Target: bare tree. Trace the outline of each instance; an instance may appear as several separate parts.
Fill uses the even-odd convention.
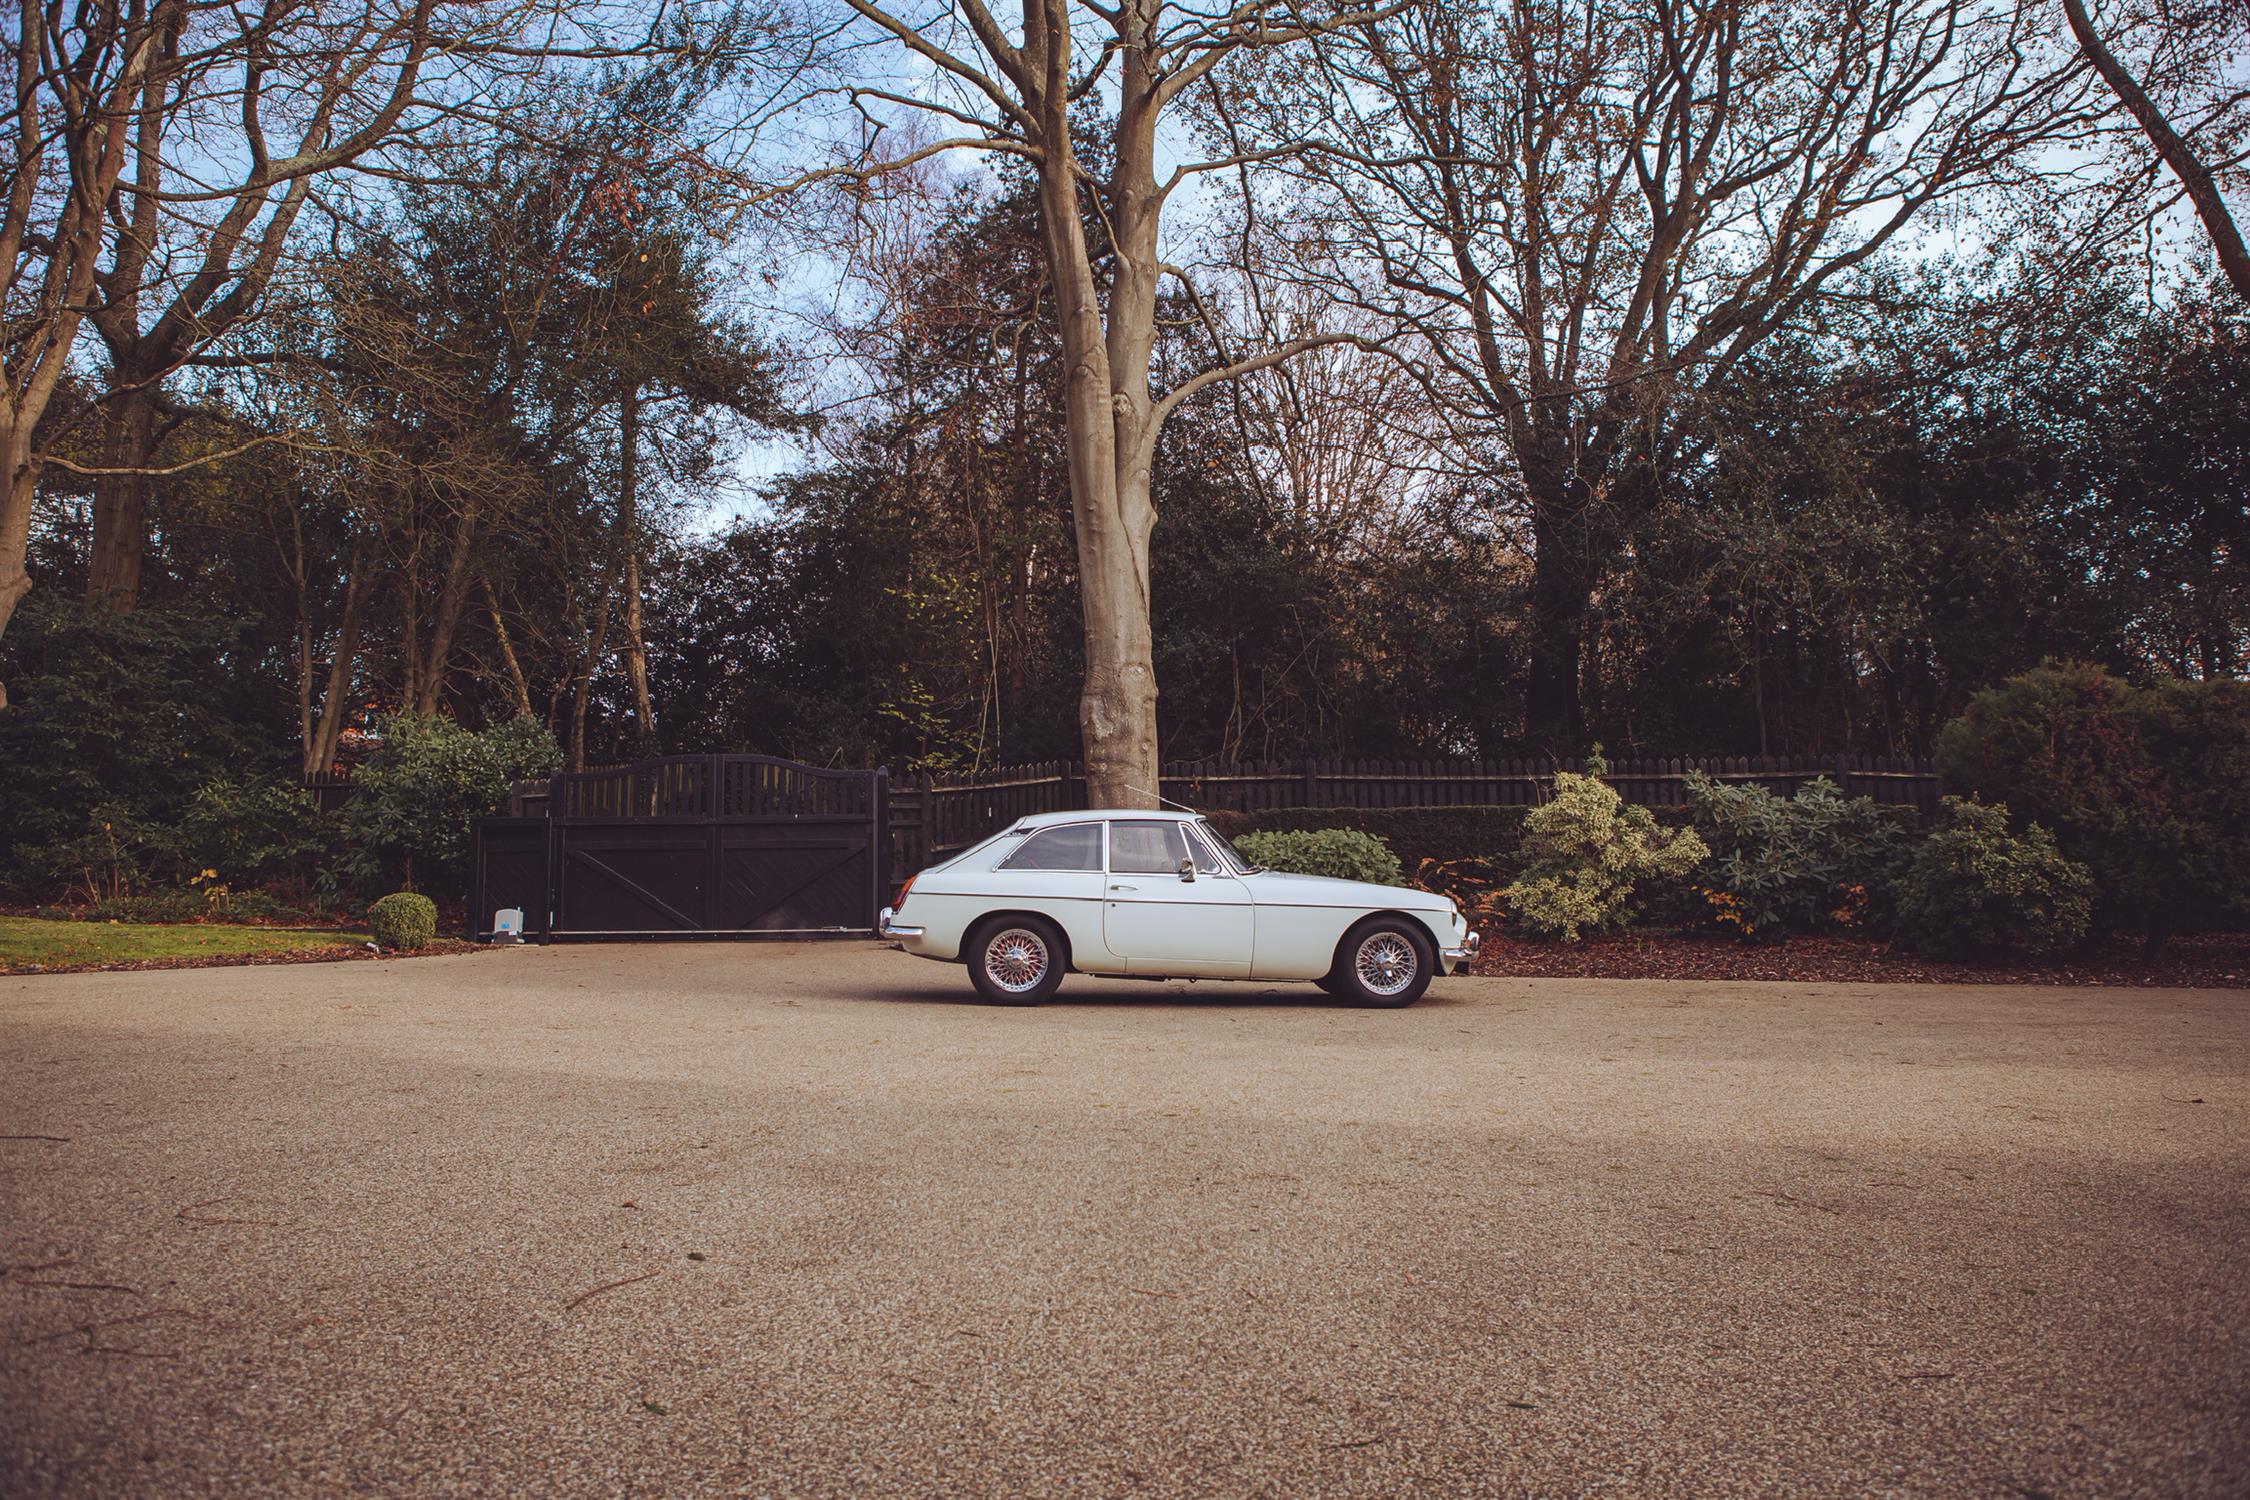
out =
[[[2093,129],[2100,113],[2081,64],[2039,19],[2039,0],[1571,0],[1563,5],[1462,7],[1429,0],[1375,27],[1312,39],[1318,69],[1262,69],[1213,101],[1207,128],[1245,157],[1270,152],[1299,188],[1289,204],[1299,274],[1345,303],[1395,320],[1413,336],[1412,366],[1463,452],[1503,451],[1535,564],[1526,730],[1561,749],[1581,740],[1580,673],[1596,588],[1652,493],[1650,474],[1678,433],[1668,420],[1683,385],[1718,379],[1773,332],[1809,316],[1915,223],[1989,189],[2019,184]]]
[[[2089,12],[2085,0],[2064,0],[2064,12],[2082,53],[2119,100],[2150,147],[2178,181],[2209,236],[2222,270],[2239,295],[2250,300],[2250,255],[2222,189],[2221,171],[2240,168],[2250,121],[2243,108],[2250,96],[2225,72],[2250,36],[2250,12],[2236,0],[2205,0],[2131,7],[2120,19],[2118,33],[2144,39],[2150,63],[2140,76],[2122,59]],[[2211,151],[2199,150],[2198,139],[2209,140]]]
[[[164,75],[187,8],[181,0],[131,0],[81,16],[70,6],[21,2],[17,7],[7,153],[0,160],[0,410],[0,632],[31,585],[25,568],[38,466],[35,437],[61,381],[92,298],[105,229],[129,160],[136,114],[152,81]]]
[[[1271,366],[1336,337],[1311,335],[1215,364],[1158,391],[1151,378],[1161,283],[1182,273],[1164,258],[1161,234],[1166,206],[1184,183],[1242,163],[1230,154],[1162,167],[1161,124],[1228,62],[1359,27],[1396,7],[1313,11],[1280,0],[1202,7],[1159,0],[1026,0],[1012,27],[980,0],[938,0],[917,10],[876,0],[844,0],[864,33],[930,76],[926,84],[864,85],[852,91],[860,108],[936,116],[948,127],[943,137],[885,157],[878,133],[865,155],[812,176],[859,184],[950,149],[1006,153],[1029,162],[1037,179],[1042,237],[1064,361],[1064,401],[1085,636],[1085,676],[1080,709],[1089,798],[1098,805],[1152,806],[1158,775],[1155,678],[1150,621],[1149,552],[1156,516],[1149,485],[1156,439],[1167,417],[1186,399],[1215,382]]]

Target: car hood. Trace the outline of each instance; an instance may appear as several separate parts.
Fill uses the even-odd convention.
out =
[[[1417,889],[1272,870],[1265,870],[1244,878],[1256,902],[1263,904],[1319,906],[1360,906],[1415,911],[1449,912],[1453,906],[1446,897]]]

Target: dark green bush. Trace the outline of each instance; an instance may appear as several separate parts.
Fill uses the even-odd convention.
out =
[[[2143,690],[2085,663],[2048,663],[1976,696],[1937,742],[1941,772],[1949,790],[2008,806],[2019,825],[2035,821],[2052,830],[2065,853],[2093,869],[2101,925],[2132,925],[2155,939],[2178,927],[2209,924],[2244,914],[2244,873],[2250,870],[2250,707],[2250,685],[2237,681],[2177,682]]]
[[[1994,953],[2044,954],[2073,945],[2088,932],[2095,880],[2085,865],[2064,856],[2051,832],[2033,823],[2020,834],[2010,832],[2006,807],[1946,797],[1941,822],[1917,850],[1904,881],[1897,918],[1900,940],[1918,952],[1945,959]]]
[[[1235,841],[1242,853],[1253,862],[1278,870],[1389,885],[1400,884],[1400,860],[1380,839],[1356,830],[1324,829],[1311,831],[1250,833]]]
[[[386,949],[411,950],[426,946],[436,935],[437,906],[427,897],[417,893],[397,892],[379,899],[369,907],[368,922],[370,932],[378,946]]]
[[[2188,812],[2181,851],[2182,920],[2200,925],[2239,924],[2250,917],[2250,681],[2227,679],[2201,682],[2167,681],[2146,692],[2140,702],[2142,730],[2152,756]]]
[[[189,801],[180,825],[188,857],[201,870],[235,888],[278,885],[300,896],[311,890],[320,856],[329,851],[334,825],[296,778],[276,774],[257,777],[218,776],[200,786]]]
[[[88,610],[74,598],[42,589],[29,596],[0,639],[0,680],[7,682],[10,704],[0,715],[0,887],[24,900],[99,899],[184,881],[191,873],[178,823],[196,788],[215,777],[269,764],[292,731],[243,662],[243,624],[152,606],[123,616]]]
[[[472,844],[471,820],[500,812],[515,780],[551,773],[560,760],[560,750],[546,728],[530,720],[519,720],[479,732],[447,720],[402,713],[388,716],[379,723],[379,748],[354,776],[352,797],[344,809],[345,833],[351,845],[350,868],[364,889],[393,881],[453,900],[465,894]]]
[[[1895,903],[1896,884],[1912,851],[1914,815],[1910,808],[1881,805],[1866,797],[1844,798],[1827,778],[1814,778],[1785,800],[1757,783],[1728,784],[1696,771],[1686,783],[1691,824],[1710,852],[1689,878],[1708,907],[1704,918],[1745,938],[1771,939],[1795,932],[1864,927],[1886,921]]]
[[[1273,809],[1249,813],[1212,814],[1213,821],[1232,837],[1253,832],[1307,831],[1319,829],[1350,829],[1374,835],[1392,850],[1408,873],[1418,870],[1426,859],[1443,863],[1472,859],[1490,863],[1510,877],[1516,868],[1527,807],[1463,806],[1455,807],[1374,809],[1342,808]]]

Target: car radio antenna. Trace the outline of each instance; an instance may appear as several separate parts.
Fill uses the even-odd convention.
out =
[[[1151,796],[1164,805],[1202,817],[1200,810],[1139,787],[1128,785],[1126,790]]]

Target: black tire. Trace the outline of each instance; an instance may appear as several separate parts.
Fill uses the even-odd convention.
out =
[[[1338,947],[1335,964],[1321,986],[1347,1003],[1370,1008],[1404,1008],[1419,999],[1436,975],[1437,955],[1429,935],[1412,918],[1372,917],[1350,929]],[[1404,969],[1403,961],[1411,959],[1411,969]]]
[[[1045,918],[1029,915],[995,917],[977,926],[963,950],[972,983],[986,1002],[1005,1005],[1036,1005],[1054,995],[1068,966],[1067,952],[1061,932]]]

